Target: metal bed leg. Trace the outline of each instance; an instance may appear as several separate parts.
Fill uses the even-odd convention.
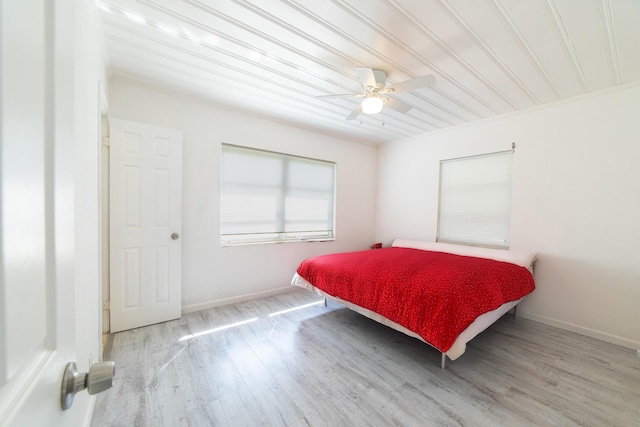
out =
[[[446,355],[443,351],[441,354],[442,355],[441,364],[441,368],[443,371],[446,367]]]
[[[327,298],[325,297],[323,303],[325,308],[326,306],[327,308]]]

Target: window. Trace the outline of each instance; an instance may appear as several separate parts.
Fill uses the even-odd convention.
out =
[[[510,236],[513,156],[513,150],[489,154],[441,161],[440,166],[440,187],[438,241],[471,245],[508,248]]]
[[[220,220],[220,237],[221,245],[251,243],[332,239],[334,235],[334,209],[335,163],[230,145],[223,144],[221,165]]]

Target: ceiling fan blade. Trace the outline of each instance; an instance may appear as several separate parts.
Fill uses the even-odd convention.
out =
[[[362,112],[362,108],[361,104],[358,104],[354,110],[347,116],[346,120],[353,120],[357,118]]]
[[[343,98],[361,97],[364,95],[360,94],[331,94],[329,95],[315,96],[316,99],[324,99]]]
[[[376,81],[373,69],[365,67],[356,67],[356,74],[358,75],[360,82],[363,87],[369,86],[374,87],[376,86]]]
[[[387,73],[381,70],[374,69],[373,72],[376,84],[381,88],[384,88],[386,81]]]
[[[409,105],[405,103],[394,98],[386,98],[384,104],[385,107],[388,107],[399,112],[404,113],[405,113],[412,109],[412,106]]]
[[[364,67],[356,67],[356,72],[359,78],[361,85],[365,87],[369,86],[375,88],[384,88],[386,83],[386,79],[387,75],[385,71],[381,70]]]
[[[398,83],[386,89],[385,92],[394,93],[398,93],[417,89],[432,86],[435,82],[435,77],[432,75],[428,75]]]

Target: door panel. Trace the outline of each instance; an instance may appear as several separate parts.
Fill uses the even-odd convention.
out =
[[[110,278],[111,314],[110,318],[111,332],[114,332],[179,318],[181,313],[181,239],[173,240],[170,235],[181,232],[182,136],[180,131],[112,118],[110,125],[111,142],[110,177],[111,205],[110,216],[111,244],[111,271]]]
[[[74,17],[76,3],[72,0],[49,2],[38,0],[0,1],[0,197],[0,426],[33,426],[82,425],[90,414],[89,395],[79,396],[71,410],[63,411],[60,404],[61,377],[67,362],[77,360],[78,337],[75,277],[75,233],[77,220],[74,216],[75,203],[74,168],[76,161],[73,130],[74,110]],[[91,363],[83,356],[82,367]]]
[[[46,289],[52,282],[47,273],[47,237],[45,231],[47,216],[45,176],[45,159],[46,81],[45,69],[47,48],[44,42],[47,17],[43,5],[31,2],[3,2],[0,11],[0,40],[2,44],[0,54],[0,92],[2,96],[0,110],[0,239],[0,315],[2,327],[0,336],[0,421],[15,416],[13,405],[20,406],[19,396],[35,383],[29,378],[38,378],[48,369],[54,349],[50,345],[51,332],[46,324],[51,308],[47,300]],[[24,41],[25,50],[20,49],[19,41]]]

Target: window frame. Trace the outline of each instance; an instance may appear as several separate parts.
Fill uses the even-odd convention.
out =
[[[514,149],[441,160],[439,164],[439,186],[437,234],[436,241],[446,243],[502,249],[508,250],[510,246],[513,191],[513,183]],[[475,205],[472,211],[478,216],[473,218],[473,225],[465,224],[467,229],[472,229],[468,236],[461,237],[460,230],[443,232],[443,228],[451,227],[451,224],[455,224],[455,220],[443,218],[443,199],[447,190],[443,188],[443,164],[451,164],[458,161],[470,161],[476,159],[486,159],[500,156],[507,156],[508,163],[493,176],[485,175],[485,181],[480,181],[477,175],[466,183],[476,187],[474,193],[474,204],[479,193],[476,188],[483,186],[497,185],[492,179],[499,181],[499,173],[507,174],[508,182],[504,181],[502,185],[504,193],[500,194],[503,199],[497,216],[507,217],[506,222],[490,221],[480,219],[481,214],[489,208],[486,204],[479,208]],[[483,195],[485,203],[499,193],[486,191]],[[477,228],[493,227],[490,232],[480,233]],[[502,241],[496,238],[488,238],[499,234],[503,237]],[[468,199],[463,203],[471,203]],[[449,222],[444,225],[445,219]],[[473,166],[477,168],[478,164]]]
[[[311,241],[334,241],[336,234],[336,218],[337,166],[336,162],[325,160],[233,144],[221,143],[220,169],[219,210],[220,215],[219,226],[220,247],[276,243]],[[273,220],[268,220],[262,224],[274,223],[274,228],[270,231],[260,231],[241,233],[223,233],[223,204],[225,180],[224,152],[225,148],[257,154],[256,158],[261,154],[276,159],[282,163],[279,186],[271,185],[275,194],[275,212],[281,212],[280,216],[276,214]],[[293,221],[287,221],[287,195],[296,192],[305,191],[304,187],[297,186],[290,181],[291,170],[290,165],[296,161],[300,163],[308,162],[331,167],[331,195],[324,201],[328,201],[326,222],[328,230],[286,230],[287,226]],[[252,185],[257,188],[259,184],[245,184],[249,189]],[[313,218],[296,222],[314,221]],[[314,189],[314,191],[323,192],[323,190]],[[306,191],[313,191],[306,188]]]

